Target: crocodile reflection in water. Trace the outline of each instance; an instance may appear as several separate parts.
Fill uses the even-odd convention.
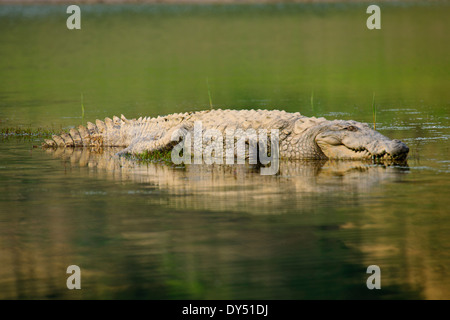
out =
[[[98,177],[120,181],[133,181],[175,196],[170,201],[169,205],[178,208],[187,207],[208,210],[233,210],[272,214],[295,210],[307,211],[315,201],[308,201],[314,194],[321,193],[336,198],[336,205],[340,204],[339,193],[363,194],[369,192],[379,184],[390,183],[401,180],[408,167],[378,165],[356,161],[315,161],[299,160],[281,161],[279,174],[275,176],[261,176],[258,167],[249,165],[186,165],[182,167],[176,167],[161,163],[141,163],[132,158],[114,155],[119,149],[115,148],[89,149],[58,148],[45,150],[55,157],[63,159],[75,167],[89,167]]]

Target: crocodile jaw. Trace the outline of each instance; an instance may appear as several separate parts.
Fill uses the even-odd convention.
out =
[[[404,143],[397,139],[392,140],[372,129],[368,125],[354,121],[334,121],[322,126],[315,137],[315,141],[327,158],[332,159],[346,159],[361,160],[368,159],[381,160],[404,161],[408,155],[409,149]]]

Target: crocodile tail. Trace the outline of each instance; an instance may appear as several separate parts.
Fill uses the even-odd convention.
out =
[[[104,121],[96,120],[95,124],[88,121],[86,126],[80,125],[77,129],[73,128],[70,129],[69,133],[65,132],[58,135],[53,135],[51,139],[45,139],[41,146],[48,148],[54,148],[58,147],[62,148],[85,147],[119,147],[128,146],[127,140],[124,136],[124,127],[130,124],[133,120],[128,120],[122,115],[121,119],[115,116],[111,119],[106,117]]]

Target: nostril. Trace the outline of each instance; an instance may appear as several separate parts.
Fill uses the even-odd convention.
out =
[[[409,147],[407,145],[403,144],[403,148],[405,153],[408,153],[409,151]]]
[[[389,151],[389,153],[393,156],[401,154],[406,154],[410,151],[409,150],[408,146],[399,140],[396,139],[392,141],[394,142]]]

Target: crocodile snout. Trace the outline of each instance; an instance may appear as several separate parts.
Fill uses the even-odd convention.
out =
[[[408,146],[400,140],[394,139],[387,146],[386,151],[391,157],[396,158],[406,158],[407,154],[408,154],[409,150]]]

